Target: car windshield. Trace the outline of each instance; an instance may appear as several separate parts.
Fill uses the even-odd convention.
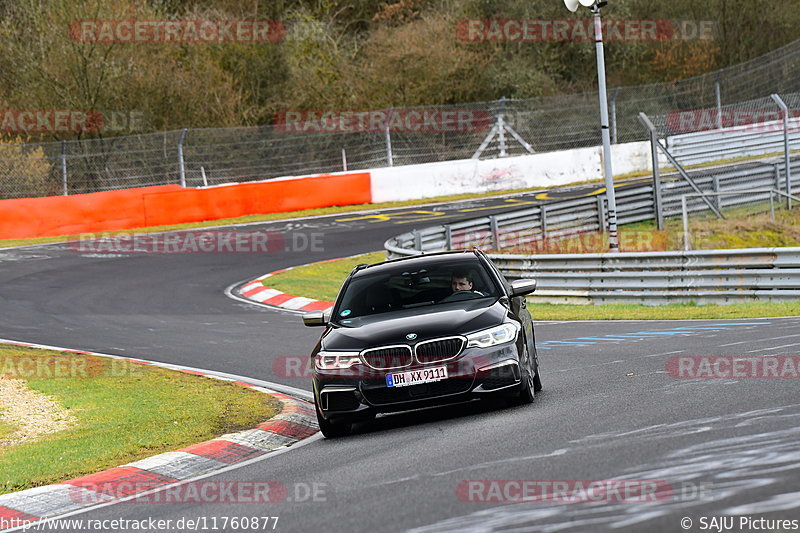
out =
[[[485,298],[498,298],[500,294],[496,285],[486,268],[478,261],[461,259],[450,261],[439,261],[427,265],[416,263],[412,269],[409,264],[399,264],[393,269],[388,270],[384,269],[374,273],[365,272],[350,281],[334,312],[334,320],[355,318],[396,311]]]

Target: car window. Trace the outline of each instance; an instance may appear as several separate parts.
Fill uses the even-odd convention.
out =
[[[482,263],[476,261],[462,261],[440,262],[428,265],[415,264],[413,269],[401,263],[396,268],[388,270],[384,269],[373,274],[365,272],[349,281],[334,312],[334,320],[367,316],[375,314],[484,298],[496,298],[500,296],[497,286]],[[470,281],[467,290],[454,290],[453,277],[466,278]]]

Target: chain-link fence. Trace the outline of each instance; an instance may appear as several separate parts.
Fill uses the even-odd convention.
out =
[[[276,177],[472,158],[488,158],[600,145],[597,93],[588,93],[521,100],[504,100],[457,105],[386,110],[367,114],[367,120],[353,127],[353,116],[334,111],[316,116],[305,114],[295,122],[256,127],[181,130],[142,135],[32,144],[0,144],[0,199],[78,193],[164,184],[206,185],[269,179]],[[677,113],[709,114],[716,123],[712,127],[725,126],[725,109],[762,105],[771,93],[787,94],[786,104],[795,111],[800,103],[800,40],[758,58],[734,67],[676,82],[610,89],[612,141],[621,143],[648,139],[648,133],[637,118],[641,111],[654,118],[662,135],[681,133],[670,129]]]

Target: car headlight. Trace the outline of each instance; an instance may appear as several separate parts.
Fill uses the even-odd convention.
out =
[[[315,365],[318,370],[329,370],[346,369],[351,367],[354,365],[361,363],[360,357],[358,352],[334,352],[320,351],[315,357]]]
[[[515,340],[519,331],[519,326],[512,322],[494,327],[467,335],[468,342],[467,347],[474,347],[485,348],[510,342]]]

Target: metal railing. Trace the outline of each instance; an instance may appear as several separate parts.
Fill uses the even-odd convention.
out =
[[[549,254],[545,255],[487,254],[509,280],[529,278],[537,279],[537,291],[532,298],[552,302],[577,303],[634,303],[650,305],[673,303],[728,303],[758,300],[781,301],[795,301],[800,298],[800,247],[725,250],[583,254]],[[394,257],[400,256],[396,247],[386,242],[387,256]]]
[[[760,249],[602,254],[543,254],[537,255],[489,254],[509,279],[529,277],[537,278],[539,299],[544,295],[551,301],[624,302],[655,304],[676,302],[721,303],[759,299],[779,301],[800,298],[800,248],[768,248]],[[529,208],[404,233],[386,241],[387,258],[394,258],[437,251],[482,247],[497,251],[524,244],[606,230],[604,194],[543,204]],[[665,178],[661,183],[661,217],[675,217],[685,213],[710,211],[703,195],[713,196],[715,210],[768,203],[775,193],[797,199],[792,193],[800,192],[800,184],[794,185],[790,192],[782,192],[782,160],[748,163],[714,169],[714,174],[692,175],[692,182],[706,192],[698,194],[690,183],[678,177]],[[619,225],[655,219],[658,215],[653,183],[632,183],[616,191]]]
[[[800,247],[726,250],[600,254],[541,255],[537,256],[491,254],[491,258],[509,279],[533,278],[537,279],[537,292],[533,295],[551,301],[582,301],[598,303],[635,303],[653,305],[669,303],[728,303],[758,300],[781,301],[796,301],[800,296]]]
[[[589,232],[605,231],[605,195],[601,194],[544,204],[525,209],[412,231],[386,241],[386,247],[391,257],[477,246],[488,246],[498,251],[525,243]],[[786,195],[785,182],[782,178],[784,162],[777,158],[769,161],[748,163],[717,168],[710,176],[705,169],[693,174],[693,180],[703,191],[727,193],[725,197],[717,197],[712,202],[717,209],[755,205],[769,202],[773,189]],[[616,189],[618,223],[622,225],[651,220],[657,216],[653,183],[641,182]],[[690,184],[676,176],[662,178],[661,187],[661,214],[664,218],[682,216],[683,196],[696,193]],[[686,199],[686,213],[708,212],[709,207],[699,196]],[[800,182],[792,183],[790,194],[800,193]],[[792,165],[799,163],[800,158],[794,158]]]

